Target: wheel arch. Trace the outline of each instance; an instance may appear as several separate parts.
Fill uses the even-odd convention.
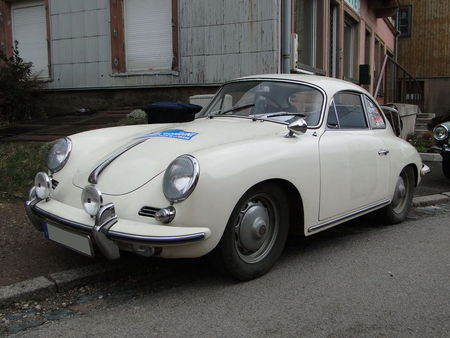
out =
[[[419,169],[415,163],[411,163],[407,165],[403,168],[412,167],[414,175],[414,179],[415,187],[417,187],[419,183],[420,171],[420,167]]]
[[[303,201],[299,191],[290,181],[283,179],[275,178],[273,179],[269,179],[259,182],[248,189],[247,191],[257,186],[267,184],[274,184],[280,186],[286,195],[289,202],[289,234],[302,235],[304,234],[304,214]]]

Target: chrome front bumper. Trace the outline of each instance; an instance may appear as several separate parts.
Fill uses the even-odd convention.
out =
[[[431,170],[427,165],[423,164],[422,163],[422,167],[420,171],[420,175],[423,176],[424,176],[431,172]]]
[[[172,245],[177,245],[186,244],[206,239],[210,234],[206,232],[199,232],[175,236],[155,236],[139,235],[115,231],[110,228],[118,222],[118,220],[113,203],[108,203],[101,208],[95,218],[95,222],[94,226],[81,223],[67,219],[49,212],[41,208],[37,205],[40,200],[36,198],[34,187],[30,190],[25,206],[25,209],[28,217],[37,230],[44,232],[44,223],[49,222],[71,232],[88,235],[106,258],[112,260],[120,258],[120,252],[119,248],[148,256],[152,255],[161,251],[161,247]]]

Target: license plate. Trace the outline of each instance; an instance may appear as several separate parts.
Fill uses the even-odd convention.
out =
[[[87,235],[79,234],[62,229],[54,225],[49,223],[44,223],[44,233],[46,238],[52,241],[56,242],[82,254],[92,257],[94,256],[93,248],[91,238]]]

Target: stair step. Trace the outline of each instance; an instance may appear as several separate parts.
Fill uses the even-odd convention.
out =
[[[418,114],[417,115],[417,119],[428,118],[428,119],[432,119],[436,117],[437,116],[433,113],[420,113]]]

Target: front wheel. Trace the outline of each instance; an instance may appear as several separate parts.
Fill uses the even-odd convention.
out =
[[[256,278],[266,273],[274,264],[283,251],[287,239],[289,218],[288,201],[282,189],[275,184],[264,184],[250,189],[238,202],[231,215],[221,240],[213,255],[216,264],[229,275],[238,280],[244,281]]]
[[[402,170],[396,182],[395,192],[390,205],[386,206],[384,210],[387,221],[391,224],[396,224],[402,222],[407,216],[412,204],[412,202],[415,184],[415,178],[412,166],[408,166]]]
[[[450,155],[447,151],[447,153],[443,153],[443,158],[442,165],[443,173],[446,178],[450,179]]]

